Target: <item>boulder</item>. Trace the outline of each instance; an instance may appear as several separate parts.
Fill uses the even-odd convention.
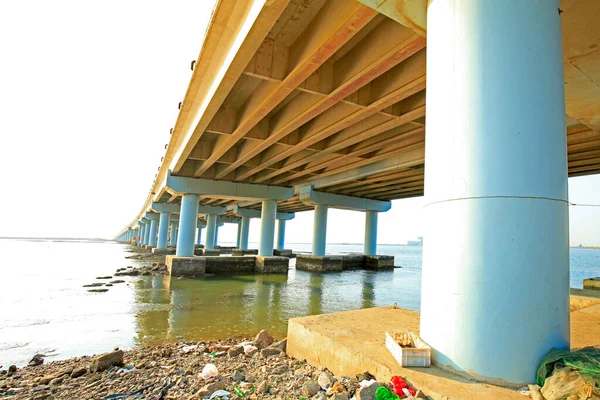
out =
[[[336,381],[333,375],[330,371],[324,371],[322,372],[321,372],[318,378],[318,382],[319,384],[323,390],[327,390],[333,386]]]
[[[94,373],[97,372],[101,372],[114,366],[122,366],[124,353],[121,349],[113,352],[104,354],[94,359],[90,367],[90,372]]]
[[[367,386],[362,387],[356,391],[356,400],[376,400],[376,390],[383,385],[378,382],[374,382]]]
[[[254,340],[254,342],[257,348],[262,349],[267,347],[271,345],[275,341],[268,331],[264,330],[261,330]]]
[[[317,381],[311,380],[305,383],[302,388],[302,392],[305,396],[310,397],[314,396],[315,395],[319,392],[320,388],[320,386]]]

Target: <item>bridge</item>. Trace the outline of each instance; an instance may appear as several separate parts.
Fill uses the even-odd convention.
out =
[[[167,249],[169,228],[177,257],[193,257],[200,230],[206,224],[206,250],[213,249],[220,217],[239,224],[237,247],[246,251],[249,218],[261,218],[261,241],[257,256],[267,257],[284,248],[285,224],[297,212],[315,209],[312,256],[326,259],[327,210],[330,206],[366,212],[365,255],[376,256],[378,214],[391,208],[391,200],[426,195],[421,324],[421,335],[433,348],[436,362],[485,381],[513,384],[531,383],[537,362],[552,347],[569,348],[568,177],[600,173],[600,26],[596,21],[600,8],[597,0],[533,0],[526,2],[491,0],[218,0],[199,57],[191,64],[194,71],[153,184],[140,212],[116,237],[120,240],[137,239],[160,250]]]

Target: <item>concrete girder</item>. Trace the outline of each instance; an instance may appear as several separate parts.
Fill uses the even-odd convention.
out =
[[[226,207],[214,206],[199,206],[198,209],[198,214],[205,215],[213,214],[214,215],[218,215],[225,214],[227,211]]]
[[[233,207],[233,213],[241,217],[257,218],[261,218],[261,210],[249,209],[240,207],[237,203]],[[276,220],[289,220],[294,219],[295,215],[294,213],[290,213],[276,212]]]
[[[218,216],[217,221],[218,225],[221,226],[225,223],[239,224],[241,223],[241,219],[240,217],[224,216]]]
[[[175,192],[184,193],[191,193],[199,195],[208,195],[219,196],[223,198],[241,199],[282,200],[286,200],[294,196],[294,189],[289,187],[274,186],[259,184],[241,183],[225,181],[217,181],[208,179],[198,178],[177,177],[170,174],[167,177],[166,186]]]
[[[311,185],[300,188],[300,201],[307,205],[315,205],[320,204],[327,205],[332,207],[346,209],[362,211],[372,211],[383,212],[388,211],[391,207],[391,202],[344,195],[335,194],[324,192],[316,191]]]
[[[426,36],[427,28],[427,0],[357,0],[361,3],[373,9],[412,30],[416,33],[422,36]]]
[[[160,214],[150,212],[146,212],[145,216],[146,216],[147,219],[152,220],[158,220],[160,216]]]
[[[157,212],[179,213],[180,211],[180,206],[175,204],[167,204],[155,202],[152,202],[151,209]]]

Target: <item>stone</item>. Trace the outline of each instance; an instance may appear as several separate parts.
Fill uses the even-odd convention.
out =
[[[99,282],[95,283],[83,285],[83,287],[97,287],[104,286],[104,283],[102,282]]]
[[[376,400],[376,390],[383,385],[378,382],[374,382],[370,384],[370,385],[362,387],[356,391],[356,400]]]
[[[348,394],[346,393],[337,393],[335,394],[328,399],[330,400],[349,400]]]
[[[80,377],[86,374],[87,372],[87,368],[83,367],[82,368],[76,369],[70,374],[70,377],[73,379]]]
[[[29,361],[28,366],[38,366],[43,364],[44,362],[43,355],[41,354],[35,354],[32,359]]]
[[[7,375],[10,376],[17,372],[17,368],[16,365],[10,365],[7,371]]]
[[[356,379],[360,382],[364,380],[369,381],[375,379],[375,377],[371,374],[368,372],[363,372],[365,373],[358,374],[356,377]]]
[[[101,280],[111,279],[114,277],[110,276],[99,276],[101,277],[96,277],[96,279]]]
[[[266,381],[263,381],[259,383],[259,384],[256,388],[256,393],[261,394],[267,393],[267,392],[269,389],[268,385]]]
[[[234,382],[240,382],[245,380],[245,376],[240,370],[236,369],[233,374],[231,378]]]
[[[343,385],[339,382],[335,382],[332,386],[332,387],[327,390],[327,395],[331,396],[333,394],[339,393],[343,393],[347,394],[347,391],[344,385]]]
[[[196,394],[196,396],[200,397],[202,399],[210,397],[212,394],[218,390],[223,390],[227,387],[226,386],[224,382],[218,381],[220,382],[216,382],[210,383],[201,388]]]
[[[268,347],[280,349],[280,351],[285,352],[287,347],[287,338],[286,338],[282,340],[274,343]]]
[[[254,355],[255,354],[259,351],[257,347],[252,345],[245,345],[243,347],[245,355],[250,356]]]
[[[64,380],[64,377],[62,376],[54,378],[50,383],[50,386],[57,386],[61,384]]]
[[[311,397],[318,393],[320,389],[320,386],[317,381],[311,380],[305,383],[302,388],[302,392],[305,396],[310,397]]]
[[[94,292],[99,293],[106,292],[110,289],[90,289],[86,291],[90,292]]]
[[[263,349],[271,345],[275,341],[272,336],[271,336],[267,330],[261,330],[253,341],[258,349]]]
[[[113,352],[104,354],[94,359],[90,367],[90,372],[94,373],[103,371],[113,366],[122,366],[124,353],[121,349]]]
[[[237,346],[230,348],[227,352],[228,356],[230,357],[234,357],[244,353],[244,348],[241,346]]]
[[[108,283],[113,284],[123,283],[126,281],[123,280],[113,280]]]
[[[330,371],[324,371],[320,373],[320,374],[317,381],[323,390],[327,390],[333,386],[336,381],[333,375]]]
[[[276,348],[268,347],[261,350],[261,356],[265,358],[271,357],[274,356],[278,356],[281,352],[282,351]]]
[[[326,394],[322,392],[318,392],[318,393],[310,399],[315,400],[327,400],[327,398]]]

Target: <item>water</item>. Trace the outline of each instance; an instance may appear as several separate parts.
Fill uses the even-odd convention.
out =
[[[164,343],[182,338],[192,340],[251,336],[264,327],[277,337],[285,337],[287,328],[287,320],[292,317],[395,304],[403,308],[418,310],[420,306],[421,247],[382,245],[378,247],[378,254],[395,255],[395,264],[404,268],[384,272],[350,271],[320,275],[291,269],[288,276],[272,275],[249,275],[217,276],[201,280],[160,277],[125,277],[126,283],[113,286],[107,293],[89,293],[82,285],[94,282],[96,276],[111,275],[118,268],[140,263],[125,259],[127,246],[106,242],[31,240],[0,240],[0,252],[4,255],[0,285],[0,365],[24,365],[36,353],[49,354],[48,361],[107,351],[116,346],[123,348]],[[585,277],[600,275],[600,250],[571,249],[571,286],[580,288]],[[361,252],[361,245],[327,245],[330,253]],[[296,251],[310,251],[310,244],[289,244]]]

